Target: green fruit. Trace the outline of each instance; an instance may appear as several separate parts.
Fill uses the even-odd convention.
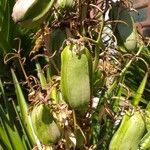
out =
[[[61,54],[61,89],[64,100],[74,109],[84,113],[86,110],[88,106],[91,96],[91,79],[92,67],[92,63],[91,56],[88,50],[88,49],[83,46],[79,46],[75,44],[73,45],[69,45],[65,47]]]
[[[129,115],[126,113],[123,117],[122,121],[118,129],[112,138],[112,139],[109,146],[109,150],[136,150],[138,149],[138,145],[145,131],[146,127],[145,128],[145,123],[141,114],[140,111],[135,111],[133,115]]]
[[[44,21],[52,7],[54,2],[54,0],[43,0],[45,1],[39,0],[18,0],[15,4],[13,8],[13,10],[12,17],[14,21],[15,22],[24,27],[29,27],[31,28],[36,26],[40,26],[40,24]]]
[[[39,139],[42,143],[42,144],[49,145],[57,143],[60,139],[61,137],[61,133],[59,128],[53,119],[52,114],[50,112],[50,108],[49,108],[43,104],[42,104],[35,106],[32,111],[31,114],[31,118],[33,126],[35,133]]]
[[[61,8],[65,10],[66,9],[70,9],[74,7],[75,3],[75,1],[73,0],[57,0],[58,7]]]
[[[147,131],[150,131],[150,111],[145,111],[145,117],[146,127]]]
[[[126,51],[130,51],[135,50],[138,42],[137,39],[137,32],[135,24],[133,18],[130,13],[128,8],[125,8],[127,7],[121,5],[121,2],[118,7],[118,3],[112,3],[112,8],[109,15],[111,19],[111,20],[117,22],[116,25],[113,21],[112,28],[113,27],[114,34],[117,40],[117,43],[121,50]]]
[[[149,150],[150,148],[150,132],[149,130],[141,140],[140,143],[140,150]]]

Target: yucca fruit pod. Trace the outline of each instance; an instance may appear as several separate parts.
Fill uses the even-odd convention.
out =
[[[138,41],[138,36],[135,24],[132,16],[131,16],[129,8],[126,8],[122,3],[118,2],[114,3],[112,1],[112,9],[111,9],[109,14],[110,18],[112,21],[112,29],[115,36],[117,40],[117,44],[120,50],[124,51],[122,52],[130,51],[134,51],[136,49]]]
[[[147,105],[144,117],[145,117],[146,128],[147,132],[146,133],[141,140],[139,145],[139,149],[142,150],[149,150],[150,148],[150,101]]]
[[[136,92],[132,101],[133,107],[133,115],[132,113],[127,111],[125,115],[124,115],[121,123],[118,129],[112,138],[111,142],[109,146],[109,150],[137,150],[139,146],[139,144],[145,132],[146,128],[145,120],[143,114],[144,113],[142,110],[136,109],[138,106],[145,88],[147,82],[148,72],[146,72]]]
[[[75,4],[75,0],[57,0],[57,4],[59,8],[64,10],[67,9],[72,9],[73,8]]]
[[[148,110],[146,110],[145,113],[145,117],[146,127],[147,131],[150,131],[150,111]]]
[[[137,150],[138,148],[139,143],[141,139],[142,138],[145,131],[145,124],[144,119],[140,111],[135,111],[133,115],[129,113],[130,114],[126,113],[123,117],[121,124],[116,132],[113,137],[111,141],[109,146],[109,150]]]
[[[140,147],[139,145],[140,148],[138,149],[143,150],[149,150],[150,148],[150,131],[148,131],[141,140],[140,143]]]
[[[150,102],[148,102],[145,112],[145,117],[146,127],[147,131],[150,131]]]
[[[47,145],[52,145],[58,142],[61,138],[61,133],[60,129],[57,125],[53,119],[53,117],[50,111],[50,108],[47,106],[43,104],[39,104],[39,105],[34,106],[33,110],[31,112],[31,118],[34,130],[37,136],[41,142],[42,144]]]
[[[31,28],[36,26],[40,26],[40,24],[44,21],[52,7],[55,0],[24,0],[17,0],[13,8],[12,17],[15,23],[17,23],[22,26],[25,27],[29,27]]]
[[[92,76],[92,63],[91,56],[87,48],[86,47],[75,44],[72,44],[65,47],[61,54],[61,91],[64,99],[69,105],[71,107],[75,110],[77,110],[83,113],[86,111],[91,97],[91,92],[92,86],[91,82]]]

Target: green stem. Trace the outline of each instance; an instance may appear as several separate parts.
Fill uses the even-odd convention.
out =
[[[100,49],[104,49],[104,47],[101,37],[102,37],[102,33],[104,26],[104,20],[102,20],[102,23],[100,25],[100,31],[98,37],[96,41],[95,48],[95,57],[93,67],[93,73],[94,73],[98,65],[99,61],[99,59]]]
[[[123,87],[119,85],[119,83],[122,83],[123,85],[124,81],[125,76],[124,76],[119,79],[117,89],[116,87],[116,92],[117,98],[114,100],[112,105],[113,109],[114,112],[118,112],[119,108],[119,104],[122,93],[123,89]]]
[[[138,57],[139,55],[143,49],[143,46],[141,46],[136,54],[126,65],[122,71],[121,70],[120,76],[123,76],[124,74],[130,66],[132,62],[136,59],[137,55]]]
[[[38,77],[40,81],[42,89],[45,89],[47,84],[46,81],[46,79],[44,75],[43,70],[42,70],[40,65],[38,61],[36,61],[36,67],[38,75]]]

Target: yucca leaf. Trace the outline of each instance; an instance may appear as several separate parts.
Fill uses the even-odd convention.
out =
[[[138,89],[135,94],[133,99],[132,103],[134,106],[138,106],[138,105],[140,101],[145,88],[147,81],[148,73],[147,71],[143,79],[138,88]]]
[[[6,34],[3,34],[3,38],[6,39],[7,42],[9,40],[9,36],[10,24],[10,13],[9,0],[6,0],[4,6],[3,4],[4,13],[4,17],[2,25],[2,29],[1,32],[4,33]]]
[[[3,86],[1,79],[0,80],[0,87],[3,99],[7,112],[9,112],[8,109],[9,105],[8,107],[8,98],[7,100],[6,96]]]
[[[28,147],[27,146],[27,138],[24,134],[22,137],[22,142],[26,150],[33,149]]]
[[[27,147],[28,145],[29,149],[32,149],[32,146],[29,140],[27,133],[25,131],[22,121],[22,119],[18,111],[19,111],[21,110],[18,108],[17,110],[17,107],[15,103],[14,102],[13,100],[12,103],[12,104],[15,110],[17,117],[18,120],[21,126],[21,127],[23,134],[23,140],[24,138],[23,142],[25,147]],[[19,110],[18,110],[18,109],[19,109]]]
[[[17,130],[15,125],[13,124],[14,125],[10,124],[10,123],[7,117],[6,118],[6,114],[3,110],[2,106],[0,106],[0,116],[4,125],[6,131],[11,144],[14,150],[25,150],[25,148],[21,140],[21,138],[18,132],[18,130]]]
[[[35,144],[39,143],[39,142],[33,130],[33,129],[30,116],[28,112],[28,107],[24,96],[22,90],[15,74],[13,69],[11,69],[11,71],[12,75],[15,88],[15,90],[18,102],[20,109],[21,116],[22,118],[23,124],[30,139],[32,144],[34,145]]]
[[[117,112],[119,109],[119,104],[121,96],[125,93],[126,94],[123,86],[122,86],[124,83],[125,76],[123,75],[120,79],[120,83],[119,81],[120,86],[119,84],[115,91],[117,92],[115,94],[117,98],[113,101],[112,107],[114,112]],[[121,86],[121,84],[122,84],[122,85]]]
[[[4,16],[4,14],[3,16],[4,12],[1,5],[0,6],[0,32],[2,28],[2,24]]]
[[[0,47],[3,51],[4,55],[5,54],[10,50],[10,45],[9,41],[10,37],[9,38],[10,30],[10,24],[11,16],[10,12],[11,6],[10,8],[10,3],[13,3],[8,1],[10,0],[4,0],[6,1],[2,1],[1,5],[2,11],[0,12],[2,12],[0,16],[1,20],[0,18],[1,22],[0,27],[0,36],[1,34],[0,43]]]
[[[10,45],[9,44],[6,40],[6,38],[5,40],[2,33],[0,33],[1,34],[0,43],[0,50],[2,50],[4,55],[5,54],[8,52],[6,51],[10,49]],[[0,53],[1,53],[1,52],[0,51]]]
[[[8,150],[12,150],[12,147],[9,139],[6,131],[2,123],[1,117],[0,119],[0,139],[3,143],[7,149]]]

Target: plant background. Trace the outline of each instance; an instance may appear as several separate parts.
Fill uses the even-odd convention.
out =
[[[22,109],[28,112],[28,109],[31,103],[28,99],[28,95],[34,82],[34,77],[38,82],[37,86],[42,87],[43,80],[41,78],[42,75],[46,76],[45,74],[37,75],[37,70],[43,68],[48,64],[51,69],[49,73],[52,77],[59,76],[60,66],[60,62],[56,58],[60,59],[60,54],[58,53],[54,58],[59,71],[49,64],[45,56],[44,46],[36,43],[38,38],[35,38],[39,30],[40,29],[29,29],[23,28],[13,22],[11,17],[12,11],[15,1],[13,0],[1,0],[0,3],[0,90],[0,145],[1,145],[0,149],[13,149],[17,150],[24,149],[31,149],[36,145],[32,140],[24,123],[26,123],[26,115],[22,117]],[[143,49],[140,55],[136,56],[138,50],[126,52],[126,53],[118,51],[115,46],[110,48],[107,44],[102,49],[98,58],[99,64],[93,75],[93,99],[99,99],[98,107],[93,115],[91,128],[93,133],[90,133],[92,137],[88,147],[92,148],[96,145],[97,149],[107,149],[112,136],[118,127],[118,125],[114,125],[117,116],[119,119],[121,112],[117,110],[122,107],[118,106],[120,97],[130,103],[136,94],[139,86],[146,73],[149,73],[144,91],[141,96],[139,106],[143,109],[149,108],[150,82],[149,70],[150,58],[150,54],[149,45],[144,43]],[[60,33],[53,33],[52,37],[57,37]],[[93,51],[91,51],[94,62],[95,55]],[[16,94],[20,89],[20,85],[22,89],[18,95]],[[103,32],[103,37],[106,32],[104,27]],[[52,38],[54,44],[57,38]],[[97,30],[93,32],[97,37]],[[131,59],[132,63],[127,67]],[[53,46],[60,47],[57,41],[57,45]],[[34,60],[33,56],[39,58]],[[64,31],[64,27],[59,27]],[[44,57],[39,57],[39,55],[44,55]],[[107,49],[112,48],[112,51]],[[16,75],[17,79],[14,79]],[[21,84],[15,84],[19,82]],[[106,27],[110,24],[108,23]]]

